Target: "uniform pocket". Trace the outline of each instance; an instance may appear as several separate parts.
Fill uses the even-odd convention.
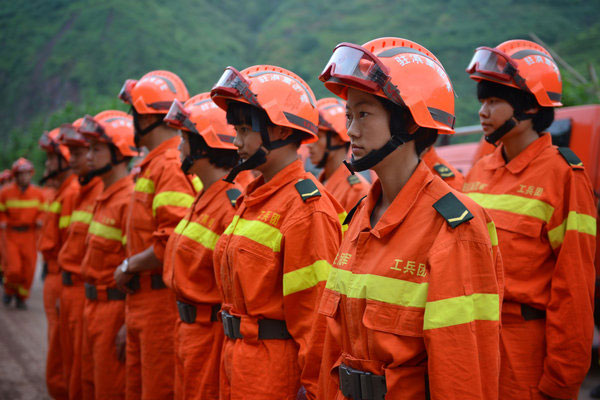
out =
[[[543,221],[532,217],[503,213],[491,213],[497,229],[507,231],[515,234],[533,238],[537,238],[541,237],[544,225]]]
[[[248,310],[256,311],[267,305],[271,310],[274,301],[283,296],[283,273],[282,266],[278,264],[272,252],[263,252],[244,243],[244,247],[239,247],[234,250],[234,255],[233,264],[235,267],[235,274],[238,278]]]
[[[413,309],[396,305],[379,303],[367,299],[367,302],[362,321],[365,327],[372,330],[389,333],[396,335],[414,337],[423,337],[423,320],[424,310],[418,309]]]
[[[322,296],[319,306],[318,311],[319,313],[328,317],[334,318],[337,313],[339,306],[341,296],[340,293],[334,291],[329,289],[325,289]]]

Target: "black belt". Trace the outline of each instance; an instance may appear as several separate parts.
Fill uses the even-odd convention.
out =
[[[105,288],[106,296],[106,300],[125,300],[127,294],[115,288]],[[98,290],[94,284],[85,283],[85,292],[86,298],[93,301],[98,300]]]
[[[340,390],[345,397],[355,400],[384,400],[387,390],[385,376],[375,375],[371,373],[358,370],[349,367],[342,363],[339,367],[339,386]]]
[[[21,226],[10,226],[10,229],[20,232],[25,232],[32,228],[28,225],[23,225]]]
[[[67,271],[62,271],[62,284],[65,286],[73,286],[73,282],[71,273]]]
[[[156,290],[163,289],[167,288],[167,287],[162,279],[162,275],[157,274],[150,275],[151,281],[151,289]],[[130,289],[135,292],[140,289],[140,276],[136,273],[126,285]]]
[[[285,321],[281,320],[267,319],[258,320],[258,339],[264,340],[283,339],[291,339],[292,337],[287,329]],[[232,315],[222,310],[221,314],[223,325],[225,335],[231,339],[242,339],[243,337],[240,331],[241,318]]]
[[[526,304],[521,304],[521,314],[522,316],[526,321],[542,319],[546,318],[546,311],[544,310],[537,309]]]
[[[196,320],[197,311],[197,307],[193,305],[177,300],[177,305],[179,313],[180,319],[185,323],[189,324],[193,324]],[[210,322],[218,322],[218,313],[220,310],[221,306],[220,304],[216,304],[211,306],[211,311]]]

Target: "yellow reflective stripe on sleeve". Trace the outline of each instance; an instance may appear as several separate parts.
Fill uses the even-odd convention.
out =
[[[155,192],[155,186],[153,181],[149,179],[145,178],[138,178],[135,184],[134,191],[135,191],[152,194]]]
[[[191,222],[183,218],[176,227],[173,233],[179,234],[188,238],[203,245],[206,249],[214,250],[216,243],[220,236],[209,229],[200,224],[195,222]]]
[[[65,216],[60,216],[59,221],[59,229],[62,229],[66,228],[70,225],[71,217],[70,215],[63,215]]]
[[[75,222],[80,222],[89,225],[91,222],[93,218],[93,214],[88,212],[78,210],[73,212],[71,218],[71,224]]]
[[[279,252],[282,238],[283,236],[279,230],[265,223],[260,221],[246,220],[236,215],[226,230],[224,234],[231,234],[245,237],[271,249],[273,252]]]
[[[354,274],[350,271],[340,269],[332,267],[326,286],[326,288],[333,290],[345,295],[350,298],[366,299],[379,301],[387,303],[409,307],[414,307],[425,308],[428,291],[428,283],[418,283],[392,278],[368,274]]]
[[[315,286],[320,282],[327,280],[331,269],[331,264],[324,260],[319,260],[314,263],[306,267],[301,268],[297,270],[286,273],[283,276],[283,295],[289,295]]]
[[[549,222],[555,209],[551,205],[542,201],[535,199],[531,199],[519,196],[506,194],[488,194],[471,192],[465,194],[475,201],[481,206],[488,209],[499,210],[532,217],[542,220],[542,221]]]
[[[162,206],[174,206],[188,208],[193,204],[194,197],[188,194],[180,192],[172,191],[167,191],[156,194],[154,198],[152,206],[153,215],[155,215],[157,209]]]
[[[96,221],[92,221],[89,228],[88,233],[110,240],[118,241],[124,244],[126,243],[126,237],[123,236],[121,229],[105,225],[100,223]]]
[[[192,184],[196,192],[196,193],[200,193],[203,189],[203,184],[199,177],[195,176],[192,179]]]
[[[342,228],[342,234],[346,234],[345,233],[348,229],[348,225],[344,225],[343,223],[347,215],[347,213],[345,212],[341,212],[343,213],[338,214],[338,218],[341,226]]]
[[[5,206],[7,208],[39,208],[40,204],[40,201],[36,199],[28,200],[15,200],[11,199],[6,201]],[[59,205],[60,207],[60,203],[58,203]]]
[[[51,203],[50,204],[48,207],[48,211],[54,213],[60,213],[62,210],[62,205],[60,202],[56,201],[55,201]]]
[[[596,219],[590,215],[577,213],[576,211],[570,211],[566,219],[558,226],[548,232],[548,237],[552,247],[555,248],[561,245],[567,230],[573,230],[594,236],[596,236]]]
[[[499,298],[498,294],[486,294],[477,293],[470,295],[456,297],[427,303],[425,307],[424,321],[423,330],[435,329],[468,323],[476,320],[499,321]]]
[[[29,290],[27,289],[23,286],[19,284],[18,286],[17,284],[17,290],[20,296],[24,297],[28,297],[29,295]]]
[[[492,246],[497,246],[498,244],[498,238],[496,229],[495,225],[493,221],[487,223],[487,227],[491,243]]]
[[[0,203],[0,212],[5,212],[6,210],[6,206],[2,203]]]

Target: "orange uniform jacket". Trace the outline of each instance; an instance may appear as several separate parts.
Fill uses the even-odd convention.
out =
[[[324,176],[323,172],[319,177],[319,179],[323,184],[326,190],[343,206],[346,211],[350,211],[362,197],[366,195],[369,189],[370,183],[360,174],[356,174],[352,175],[346,166],[342,163],[326,182],[323,182]]]
[[[24,226],[34,229],[37,222],[41,222],[41,219],[45,201],[44,195],[41,189],[30,184],[23,193],[16,183],[11,183],[0,190],[0,222],[7,223],[8,227],[15,226],[17,227]]]
[[[422,159],[429,168],[437,175],[441,178],[450,186],[456,190],[461,191],[464,183],[464,177],[461,172],[460,172],[445,160],[439,156],[434,147],[433,146],[422,155]]]
[[[523,346],[529,337],[538,351],[514,362],[527,363],[540,356],[536,381],[531,384],[546,394],[561,398],[575,398],[590,365],[593,325],[594,258],[596,226],[596,210],[591,183],[578,159],[562,156],[552,144],[550,134],[544,134],[507,164],[502,155],[503,146],[499,146],[495,152],[481,159],[469,172],[463,189],[468,196],[486,208],[496,223],[501,251],[505,266],[506,282],[503,327],[507,334],[511,332],[510,325],[516,318],[513,312],[521,303],[546,312],[546,319],[540,321],[541,337],[534,337],[533,327],[522,335]],[[507,398],[512,397],[511,390],[518,386],[514,377],[505,376]],[[507,373],[519,373],[516,366],[510,367]],[[534,366],[526,364],[520,367],[533,370]],[[527,324],[516,311],[522,326]]]
[[[223,359],[226,377],[220,377],[229,381],[230,393],[222,393],[223,398],[290,398],[298,390],[300,372],[304,367],[318,369],[318,365],[305,365],[306,346],[317,302],[342,236],[340,221],[345,218],[345,212],[312,175],[304,171],[301,161],[297,160],[284,168],[266,183],[261,176],[248,186],[234,218],[218,242],[214,256],[215,273],[222,292],[223,302],[222,309],[241,318],[241,332],[244,336],[243,340],[231,340],[226,338]],[[265,318],[285,321],[293,340],[263,340],[259,346],[255,345],[258,335],[257,321]],[[307,192],[295,186],[304,184],[314,187]]]
[[[430,399],[497,399],[499,362],[499,318],[502,287],[502,264],[497,250],[494,224],[484,210],[464,196],[450,189],[421,162],[412,176],[375,226],[371,229],[370,216],[381,194],[380,182],[376,181],[354,215],[335,260],[324,291],[318,312],[326,325],[324,342],[318,327],[311,343],[310,361],[318,363],[322,357],[319,347],[324,347],[317,399],[343,399],[338,387],[338,366],[342,363],[352,368],[378,375],[385,375],[388,399],[424,400],[428,375]],[[458,198],[450,215],[442,216],[433,206],[450,192]],[[450,222],[460,223],[452,229]]]

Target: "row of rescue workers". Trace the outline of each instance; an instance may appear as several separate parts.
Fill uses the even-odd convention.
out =
[[[336,97],[318,100],[304,80],[289,70],[261,64],[240,71],[228,66],[211,91],[190,97],[180,77],[168,71],[151,71],[138,80],[127,80],[118,96],[132,107],[130,114],[110,109],[44,133],[39,143],[47,155],[45,183],[55,189],[52,198],[30,183],[34,166],[21,158],[13,166],[14,181],[0,190],[5,305],[24,307],[34,275],[36,240],[45,262],[44,303],[48,321],[47,388],[54,399],[499,399],[575,399],[590,364],[593,328],[594,264],[597,204],[586,170],[572,150],[553,146],[547,130],[561,101],[561,77],[553,58],[542,46],[525,40],[510,40],[494,48],[478,47],[466,71],[478,83],[479,115],[487,141],[498,147],[477,161],[466,177],[438,157],[433,147],[438,134],[454,133],[454,90],[441,62],[422,45],[400,38],[379,38],[361,45],[339,43],[319,78]],[[317,178],[305,171],[297,151],[307,143],[312,163],[323,170]],[[128,166],[141,147],[148,151],[131,173]],[[374,171],[372,186],[359,172]]]

